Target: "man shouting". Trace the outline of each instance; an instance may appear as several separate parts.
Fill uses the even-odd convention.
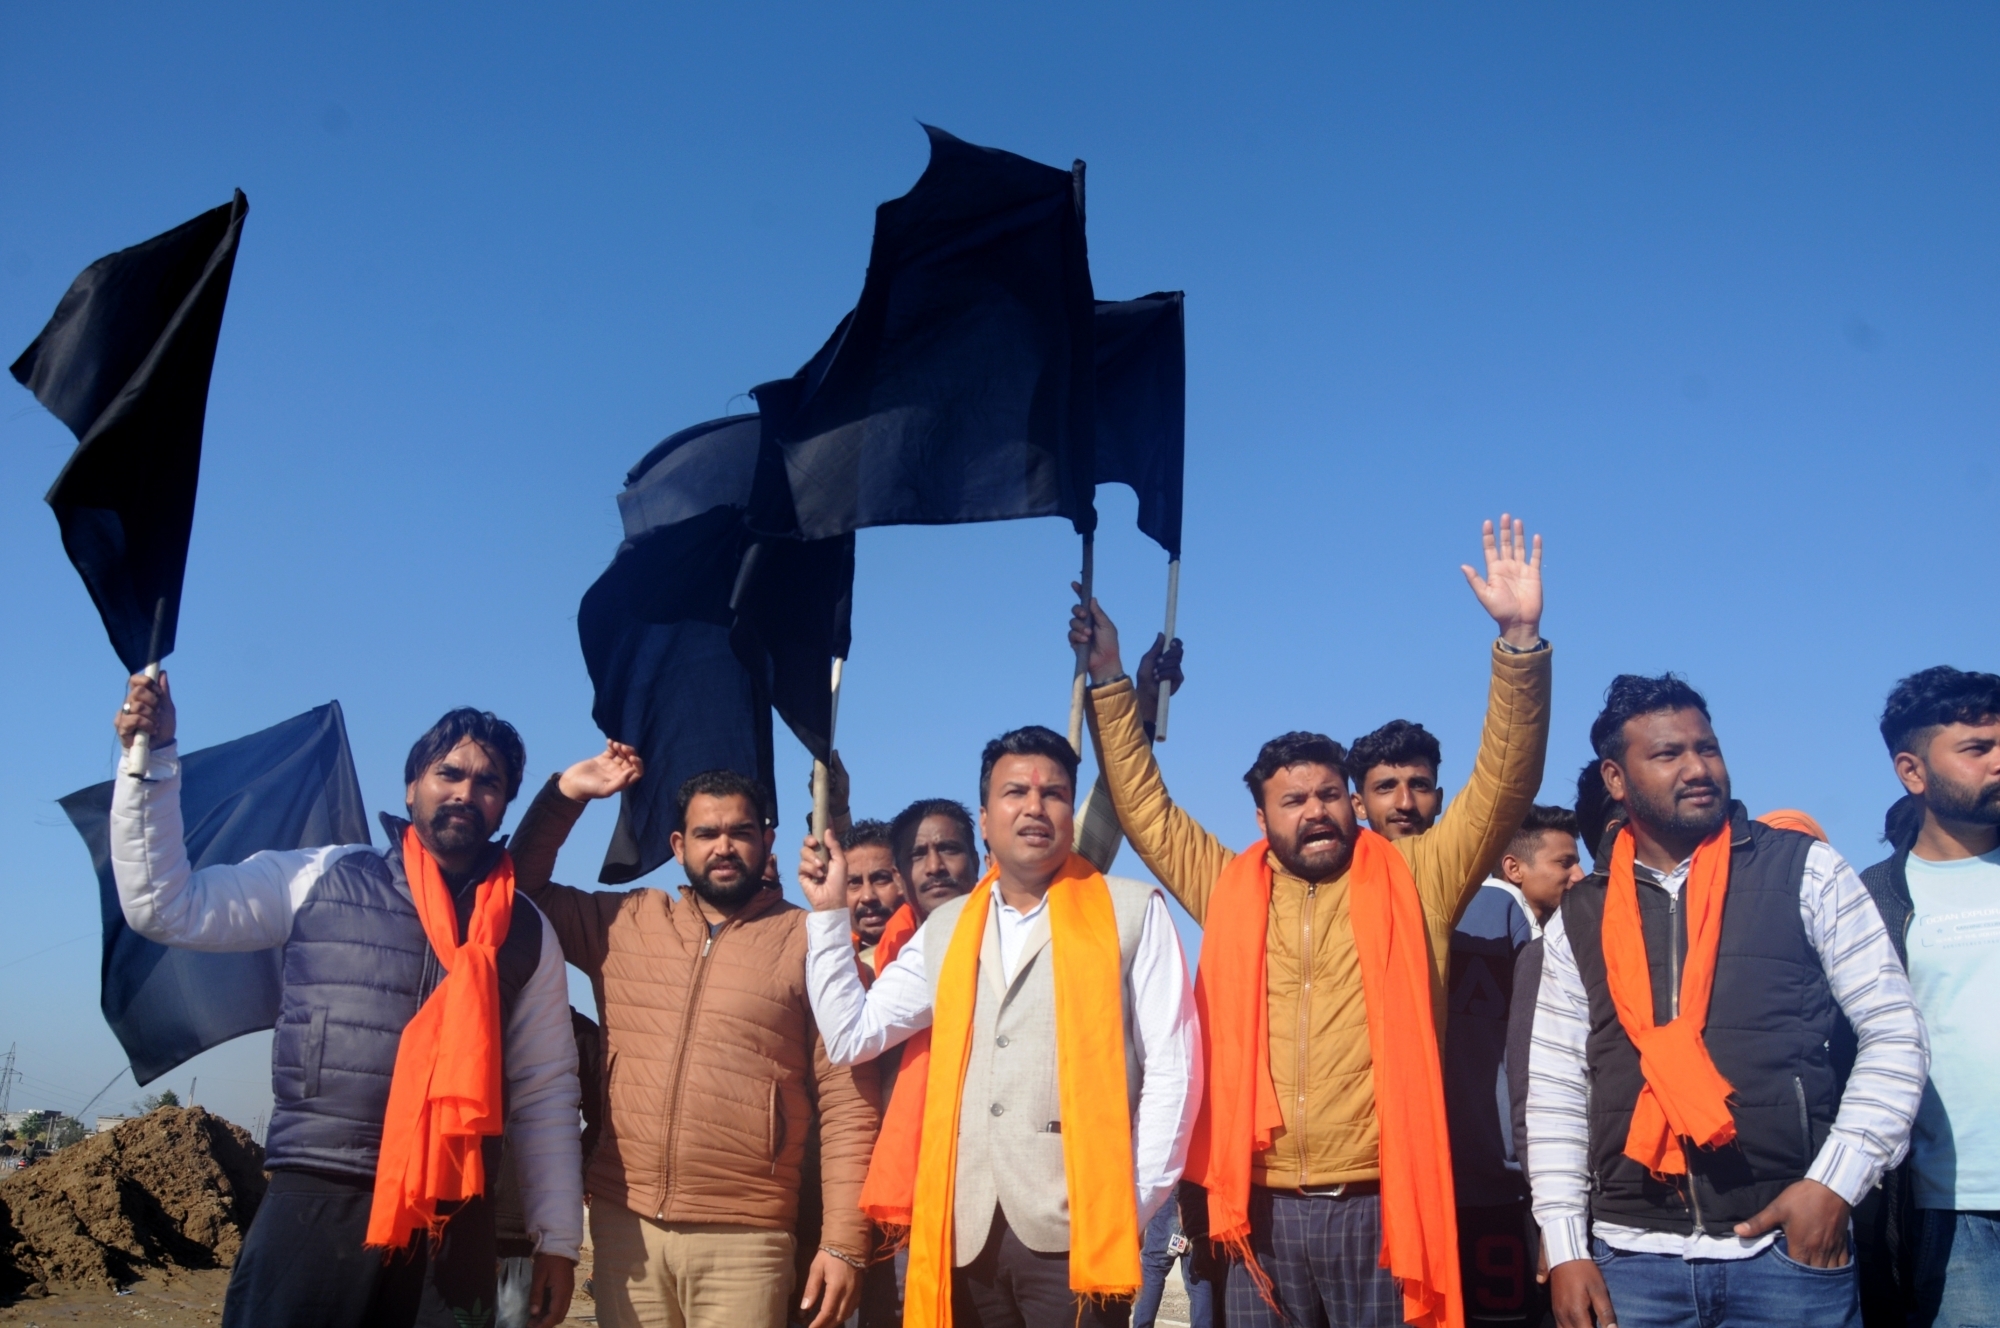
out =
[[[127,924],[161,944],[215,952],[282,948],[283,994],[272,1054],[274,1104],[265,1147],[271,1183],[233,1271],[224,1307],[224,1328],[371,1328],[488,1322],[497,1294],[493,1192],[503,1128],[516,1153],[535,1261],[530,1296],[531,1328],[547,1328],[565,1318],[582,1231],[577,1061],[561,949],[540,912],[515,890],[512,858],[492,837],[522,781],[525,749],[512,725],[472,708],[451,710],[414,743],[404,766],[409,821],[383,816],[388,848],[355,845],[257,853],[243,863],[191,871],[183,842],[175,711],[166,678],[134,676],[115,725],[125,747],[142,731],[153,740],[145,777],[116,779],[110,827],[114,873]]]

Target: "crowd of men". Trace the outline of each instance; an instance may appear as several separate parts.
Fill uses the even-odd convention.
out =
[[[1217,837],[1170,797],[1152,746],[1157,697],[1180,683],[1180,643],[1157,641],[1128,676],[1113,621],[1094,600],[1076,606],[1068,637],[1086,661],[1097,824],[1079,834],[1078,751],[1039,725],[1005,732],[981,754],[975,810],[941,797],[807,838],[797,866],[804,910],[777,889],[767,791],[740,772],[710,771],[685,782],[674,846],[686,888],[589,891],[553,882],[557,853],[586,806],[645,777],[637,753],[615,741],[536,791],[511,840],[495,838],[527,763],[519,735],[487,712],[454,710],[417,741],[405,765],[407,821],[384,817],[390,847],[337,846],[191,870],[183,844],[169,685],[135,676],[116,726],[153,735],[146,776],[117,782],[113,867],[129,925],[162,943],[215,950],[282,948],[285,995],[274,1047],[269,1189],[230,1281],[225,1325],[557,1324],[568,1311],[587,1204],[597,1321],[606,1325],[1016,1328],[1153,1322],[1167,1270],[1180,1259],[1196,1323],[1246,1325],[1967,1325],[2000,1322],[2000,875],[2000,676],[1932,667],[1894,685],[1880,727],[1904,796],[1886,818],[1889,859],[1857,875],[1804,812],[1751,813],[1736,796],[1704,698],[1673,675],[1612,681],[1570,807],[1541,805],[1554,650],[1541,636],[1540,541],[1504,517],[1465,578],[1497,627],[1483,736],[1463,784],[1447,797],[1439,742],[1420,725],[1397,719],[1347,745],[1301,730],[1264,742],[1245,776],[1253,816]],[[507,1291],[495,1190],[516,1191],[522,1296]],[[1189,974],[1167,897],[1203,929],[1199,973]],[[568,1010],[564,963],[589,977],[596,1021]],[[1105,873],[1126,841],[1162,888]]]

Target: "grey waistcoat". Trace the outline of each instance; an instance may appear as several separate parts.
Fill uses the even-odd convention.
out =
[[[992,1228],[996,1206],[1021,1242],[1041,1253],[1061,1253],[1070,1249],[1069,1210],[1063,1149],[1049,924],[1046,911],[1030,925],[1012,982],[1005,981],[1000,961],[997,902],[991,906],[981,951],[970,1051],[964,1085],[957,1147],[954,1221],[955,1265],[966,1266],[982,1251]],[[1120,940],[1121,984],[1128,1114],[1136,1111],[1142,1081],[1132,1011],[1131,970],[1152,887],[1123,878],[1107,877]],[[929,915],[925,959],[934,1000],[949,942],[967,899],[961,897]]]

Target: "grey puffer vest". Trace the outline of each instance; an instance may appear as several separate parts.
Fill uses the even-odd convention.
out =
[[[373,1178],[384,1114],[402,1030],[446,973],[423,932],[405,875],[401,847],[406,821],[383,815],[390,848],[343,854],[328,867],[294,915],[283,958],[283,994],[272,1050],[274,1108],[267,1135],[266,1167]],[[509,932],[498,953],[502,1025],[511,1018],[519,993],[541,962],[541,916],[524,894],[516,894]],[[463,938],[479,882],[496,866],[503,848],[495,842],[481,859],[469,883],[455,892],[458,933]]]

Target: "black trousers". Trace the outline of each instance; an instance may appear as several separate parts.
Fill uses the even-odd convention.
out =
[[[1019,1241],[996,1206],[993,1224],[983,1250],[969,1265],[953,1270],[953,1314],[959,1328],[1125,1328],[1129,1323],[1132,1302],[1128,1300],[1102,1304],[1082,1303],[1069,1288],[1068,1253],[1039,1254]]]
[[[449,1328],[492,1324],[497,1290],[497,1261],[493,1207],[487,1199],[469,1201],[456,1209],[435,1245],[419,1237],[408,1250],[389,1256],[363,1245],[373,1193],[373,1181],[281,1169],[274,1173],[231,1276],[223,1312],[223,1328]]]

